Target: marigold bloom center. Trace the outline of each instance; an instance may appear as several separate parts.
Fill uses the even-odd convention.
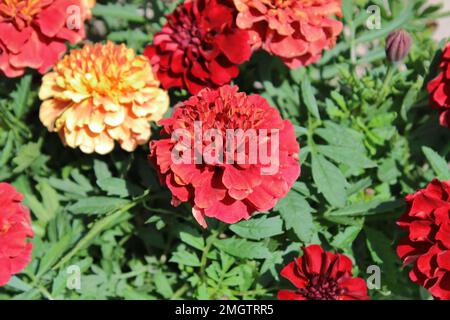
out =
[[[173,38],[183,49],[187,49],[189,46],[193,45],[198,46],[202,44],[199,39],[201,36],[200,31],[197,25],[194,24],[188,16],[181,16],[178,24],[172,26],[175,31]]]
[[[326,274],[321,275],[316,273],[312,275],[308,285],[306,288],[299,289],[298,292],[307,298],[313,300],[336,300],[344,293],[342,288],[340,288],[336,280],[336,279],[328,277]]]
[[[33,0],[0,0],[0,15],[5,19],[19,19],[22,21],[30,22],[36,14],[37,14],[41,11],[43,7],[51,3],[51,1]]]
[[[106,46],[87,46],[82,50],[74,51],[71,55],[67,55],[62,62],[55,67],[59,75],[55,82],[69,89],[74,100],[82,100],[91,97],[99,98],[105,96],[110,98],[117,104],[121,97],[125,97],[127,92],[133,91],[143,86],[142,81],[133,81],[138,79],[142,72],[141,65],[146,65],[141,61],[135,60],[134,51],[123,46],[116,46],[108,45]],[[76,70],[72,77],[69,76],[70,70]]]

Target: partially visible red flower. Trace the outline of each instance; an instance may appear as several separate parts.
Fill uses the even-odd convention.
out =
[[[66,51],[66,41],[75,44],[86,36],[83,24],[87,13],[79,0],[5,0],[0,2],[0,72],[9,77],[16,77],[22,75],[27,67],[35,69],[44,74]]]
[[[427,88],[430,95],[430,103],[431,107],[438,109],[440,112],[440,125],[450,128],[450,43],[448,43],[445,48],[443,52],[440,64],[441,73],[433,80],[429,82]]]
[[[365,281],[361,278],[352,276],[352,262],[347,256],[337,253],[325,252],[320,245],[311,245],[303,249],[304,255],[298,258],[283,268],[280,275],[287,279],[298,289],[294,290],[280,290],[278,293],[278,300],[366,300],[370,299],[367,294],[367,287]]]
[[[249,219],[254,212],[268,210],[274,207],[278,199],[284,197],[300,174],[300,167],[298,159],[299,148],[293,126],[288,120],[283,120],[277,109],[273,108],[259,95],[248,95],[239,92],[236,86],[232,87],[227,85],[215,90],[207,88],[175,108],[171,118],[161,120],[163,139],[150,143],[151,153],[149,158],[158,171],[161,183],[167,185],[172,193],[172,204],[177,205],[182,202],[190,202],[193,207],[193,214],[201,226],[206,227],[205,216],[212,217],[227,223],[234,223],[244,219]],[[182,162],[173,154],[178,154],[188,160]],[[234,138],[234,133],[240,133]]]
[[[239,28],[251,31],[251,40],[255,48],[261,47],[271,54],[279,57],[291,68],[295,68],[313,63],[321,58],[321,54],[324,49],[331,49],[335,44],[337,38],[344,27],[340,21],[333,19],[334,15],[341,16],[341,0],[233,0],[238,11],[237,24]]]
[[[235,24],[236,11],[230,0],[198,0],[193,2],[188,1],[178,7],[172,14],[167,17],[168,21],[161,31],[154,36],[153,43],[143,52],[150,60],[159,80],[165,89],[176,87],[186,89],[194,95],[205,87],[215,88],[228,83],[239,74],[238,65],[249,59],[251,55],[248,32],[238,29]]]
[[[435,178],[427,187],[407,196],[407,210],[396,223],[408,232],[407,237],[401,240],[397,248],[397,253],[403,261],[405,265],[413,263],[413,267],[409,274],[411,280],[427,289],[435,298],[440,299],[450,300],[450,181],[442,182]]]
[[[23,270],[31,260],[32,244],[26,240],[34,235],[32,230],[29,209],[22,204],[23,196],[19,193],[10,185],[6,183],[0,183],[0,286],[5,285],[9,280],[11,276]]]

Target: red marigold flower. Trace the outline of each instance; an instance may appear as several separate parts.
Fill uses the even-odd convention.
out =
[[[66,51],[66,40],[73,44],[84,38],[85,32],[83,24],[87,13],[79,0],[5,0],[0,2],[0,72],[9,77],[16,77],[22,75],[27,67],[35,69],[44,74]]]
[[[436,299],[450,299],[450,181],[442,182],[435,178],[427,187],[407,196],[407,210],[396,223],[408,232],[407,237],[401,240],[397,248],[397,253],[405,265],[413,263],[413,268],[409,274],[411,280],[427,289]]]
[[[442,71],[435,79],[429,82],[427,87],[430,95],[430,103],[431,107],[436,108],[440,111],[440,125],[450,128],[450,43],[448,43],[444,49],[440,63],[440,68]]]
[[[150,143],[151,153],[149,158],[158,171],[161,183],[167,185],[172,193],[172,204],[177,205],[181,202],[190,202],[193,207],[193,214],[201,226],[206,227],[205,216],[212,217],[227,223],[234,223],[250,217],[255,211],[265,211],[274,207],[278,199],[284,197],[300,174],[300,167],[298,159],[299,147],[292,124],[287,120],[282,119],[277,109],[272,108],[263,97],[238,92],[238,87],[227,85],[215,90],[206,88],[177,107],[170,118],[161,120],[163,139]]]
[[[167,17],[168,21],[161,31],[154,36],[153,43],[143,52],[150,60],[153,67],[164,88],[168,89],[174,87],[185,88],[194,95],[205,87],[215,88],[228,83],[239,74],[238,65],[249,59],[251,55],[248,32],[238,29],[235,24],[236,11],[230,0],[198,0],[181,4],[172,14]]]
[[[295,68],[313,63],[320,59],[322,51],[333,47],[339,34],[341,33],[343,26],[341,22],[332,18],[333,15],[341,16],[341,0],[233,0],[238,11],[237,22],[238,27],[250,31],[251,42],[255,48],[261,47],[271,54],[279,57],[291,68]]]
[[[280,275],[289,280],[297,289],[296,291],[288,290],[280,290],[278,293],[278,299],[283,300],[368,300],[366,282],[361,278],[352,276],[352,262],[348,257],[342,254],[327,252],[319,245],[311,245],[303,249],[304,255],[298,258],[283,268]]]
[[[23,270],[31,260],[32,244],[26,240],[34,235],[32,230],[29,209],[21,204],[23,196],[19,193],[10,185],[6,183],[0,183],[0,286],[5,285],[9,280],[11,276]]]

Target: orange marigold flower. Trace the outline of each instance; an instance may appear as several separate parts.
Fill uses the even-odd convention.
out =
[[[322,51],[333,47],[339,34],[341,33],[343,26],[341,22],[332,18],[334,15],[341,16],[341,0],[233,0],[238,11],[237,24],[239,28],[249,30],[254,48],[261,48],[273,55],[279,56],[291,69],[313,63],[320,59]]]
[[[82,40],[85,36],[84,21],[89,17],[81,1],[87,0],[0,0],[0,73],[10,77],[22,76],[26,68],[33,68],[44,74],[66,52],[66,41],[74,44]]]
[[[132,152],[138,145],[146,143],[149,139],[151,134],[149,121],[159,121],[168,108],[169,100],[167,92],[159,88],[160,83],[155,77],[149,62],[144,56],[136,56],[135,52],[124,45],[117,45],[109,41],[106,45],[100,44],[87,44],[82,49],[74,50],[55,65],[54,71],[44,75],[39,95],[43,102],[40,109],[40,119],[49,131],[58,132],[63,142],[74,149],[78,147],[85,153],[94,153],[105,154],[111,152],[114,147],[114,140],[117,140],[123,149]]]

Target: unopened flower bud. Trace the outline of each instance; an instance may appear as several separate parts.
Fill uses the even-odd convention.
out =
[[[394,31],[389,34],[386,40],[386,55],[389,61],[394,62],[402,61],[408,54],[412,44],[412,39],[408,32],[402,29]]]

